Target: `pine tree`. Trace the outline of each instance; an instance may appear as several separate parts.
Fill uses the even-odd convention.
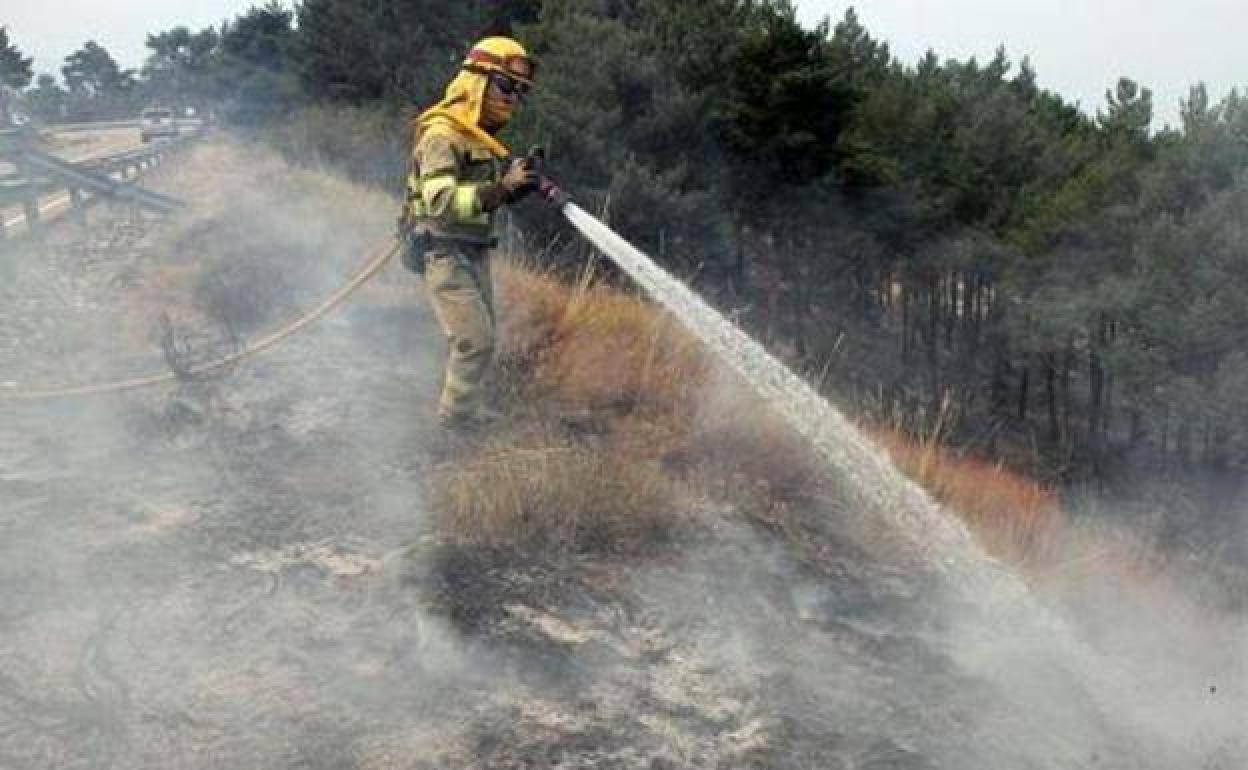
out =
[[[219,56],[213,68],[214,78],[221,93],[229,95],[223,107],[226,119],[244,124],[260,124],[286,114],[299,103],[301,96],[297,74],[297,46],[293,12],[275,0],[262,7],[255,7],[223,26],[220,35]]]
[[[128,69],[121,69],[108,50],[94,41],[87,41],[82,47],[65,58],[61,72],[70,93],[70,109],[75,119],[92,120],[126,117],[137,111],[135,71]]]
[[[153,98],[171,106],[195,106],[202,112],[205,104],[218,98],[218,90],[211,77],[213,64],[219,56],[220,36],[215,29],[209,27],[193,34],[185,25],[147,36],[146,47],[151,51],[142,69],[146,90]]]
[[[446,78],[456,70],[468,46],[485,31],[491,19],[492,4],[476,1],[446,3],[423,0],[372,0],[363,3],[345,0],[308,0],[298,6],[298,28],[300,75],[307,91],[316,98],[358,104],[379,100],[422,105],[437,96]],[[502,17],[505,27],[512,18],[527,18],[527,9],[511,4]]]
[[[26,87],[32,79],[32,58],[23,56],[17,46],[10,41],[6,27],[0,25],[0,126],[8,126],[11,122],[11,104],[12,94],[18,90]]]
[[[68,110],[68,94],[59,84],[53,75],[45,73],[37,77],[35,87],[25,93],[25,99],[34,116],[45,122],[54,122],[64,120]]]

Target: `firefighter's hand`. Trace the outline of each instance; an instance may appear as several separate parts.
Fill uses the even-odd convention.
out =
[[[499,183],[507,194],[508,202],[514,202],[522,199],[539,188],[541,178],[537,170],[525,159],[516,159],[511,162],[504,173]]]

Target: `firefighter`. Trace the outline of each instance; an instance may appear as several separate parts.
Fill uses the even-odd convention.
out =
[[[452,430],[474,429],[500,416],[487,401],[486,390],[492,374],[495,339],[495,319],[489,260],[497,241],[493,231],[496,212],[536,191],[543,180],[532,161],[514,158],[497,137],[534,85],[535,64],[518,42],[504,37],[489,37],[474,45],[458,73],[448,86],[443,100],[416,118],[405,209],[401,222],[405,240],[403,260],[409,268],[423,273],[432,305],[449,347],[438,408],[439,423]]]

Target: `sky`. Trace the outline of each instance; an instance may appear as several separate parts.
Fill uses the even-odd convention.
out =
[[[990,59],[998,45],[1004,44],[1015,63],[1029,55],[1043,87],[1054,90],[1091,113],[1104,104],[1104,92],[1123,74],[1154,90],[1158,126],[1178,121],[1178,103],[1194,82],[1206,82],[1215,101],[1235,86],[1248,85],[1248,45],[1243,44],[1243,30],[1248,28],[1248,3],[1243,0],[1058,0],[1023,2],[1016,0],[859,0],[855,3],[832,0],[796,0],[802,20],[812,24],[828,14],[836,21],[852,4],[874,37],[887,41],[896,56],[911,64],[931,48],[943,57]],[[143,62],[145,34],[182,24],[196,30],[232,17],[254,3],[247,0],[115,0],[107,5],[94,0],[0,0],[0,23],[8,26],[10,37],[27,55],[34,55],[36,71],[58,73],[64,57],[91,38],[105,46],[124,67],[137,67]]]
[[[1054,91],[1092,114],[1105,103],[1105,91],[1125,75],[1153,90],[1156,125],[1178,125],[1179,103],[1194,82],[1205,82],[1215,103],[1236,86],[1248,86],[1248,49],[1243,36],[1248,24],[1248,3],[1243,0],[1054,0],[1023,2],[1016,0],[860,0],[854,3],[831,0],[796,0],[802,21],[813,24],[826,15],[837,21],[851,4],[873,37],[889,42],[893,55],[911,65],[930,48],[943,58],[990,60],[998,46],[1003,44],[1014,63],[1029,55],[1041,87]]]
[[[47,72],[59,76],[64,57],[81,47],[87,40],[94,40],[106,48],[122,67],[139,68],[146,57],[145,35],[181,25],[197,30],[207,26],[215,26],[254,5],[262,5],[264,1],[232,0],[116,0],[107,3],[96,0],[0,0],[0,24],[8,28],[9,38],[28,56],[34,57],[33,68],[36,74]]]

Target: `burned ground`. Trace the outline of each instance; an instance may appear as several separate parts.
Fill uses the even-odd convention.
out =
[[[853,514],[829,500],[813,533],[819,546],[800,554],[729,500],[686,500],[698,524],[649,553],[542,556],[424,540],[416,572],[392,576],[386,555],[429,534],[431,473],[451,461],[430,423],[443,345],[416,280],[394,263],[346,307],[277,349],[218,376],[142,392],[0,405],[0,767],[527,768],[1139,768],[1166,764],[1039,642],[974,666],[954,641],[985,633],[992,621],[954,603],[934,578],[878,558],[837,533]],[[343,281],[391,224],[394,204],[386,197],[310,172],[291,169],[261,151],[216,139],[152,182],[191,201],[190,213],[159,223],[120,209],[96,208],[89,229],[58,227],[44,248],[9,249],[0,305],[0,384],[8,393],[40,385],[104,381],[216,356],[307,308]],[[1202,758],[1235,751],[1216,734]]]

